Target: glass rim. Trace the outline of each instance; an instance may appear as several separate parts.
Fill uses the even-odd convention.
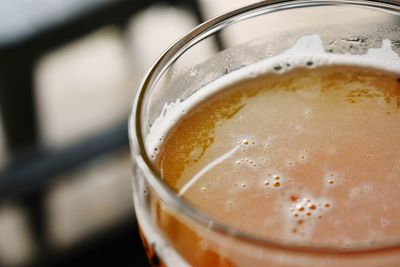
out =
[[[315,243],[296,243],[264,237],[240,229],[225,223],[216,220],[202,211],[194,207],[175,193],[167,184],[162,181],[147,154],[141,128],[142,110],[146,92],[153,86],[174,61],[194,45],[218,31],[240,21],[257,16],[257,13],[264,14],[294,8],[320,6],[334,6],[339,4],[351,6],[375,8],[394,12],[400,16],[400,3],[393,0],[338,0],[334,1],[328,0],[265,0],[226,13],[203,23],[193,29],[180,38],[162,53],[149,70],[142,81],[135,96],[128,122],[129,139],[133,160],[138,168],[143,172],[144,178],[168,208],[212,231],[225,236],[233,237],[241,242],[253,244],[276,249],[303,253],[322,254],[359,254],[386,251],[400,249],[400,238],[376,245],[362,244],[357,244],[353,247],[340,247],[336,245],[329,245],[321,246]]]

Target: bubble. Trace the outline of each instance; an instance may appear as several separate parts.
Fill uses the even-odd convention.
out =
[[[332,206],[328,203],[325,203],[324,207],[326,208],[330,208]]]
[[[312,204],[309,204],[308,208],[309,206],[309,209],[314,210],[316,210],[317,206],[316,208],[316,205]]]
[[[281,185],[281,183],[277,181],[276,180],[273,184],[274,187],[280,187]]]
[[[305,210],[303,204],[304,203],[299,202],[301,203],[297,203],[296,206],[296,208],[297,210],[302,212],[303,211]]]
[[[296,195],[292,195],[291,194],[290,199],[292,202],[295,202],[300,198]]]
[[[339,176],[337,173],[333,172],[327,172],[324,177],[325,182],[327,186],[331,186],[337,183]]]
[[[264,181],[264,185],[267,186],[271,185],[270,184],[269,181]]]
[[[299,163],[303,163],[307,162],[309,158],[308,151],[309,150],[305,150],[305,149],[301,151],[300,151],[297,157],[297,162]]]
[[[288,168],[294,168],[297,164],[296,160],[289,160],[285,162],[285,166]]]
[[[321,212],[323,212],[320,207],[327,202],[322,203],[319,200],[311,198],[307,198],[305,197],[301,198],[297,197],[298,196],[294,194],[290,196],[290,201],[295,203],[291,204],[291,208],[294,208],[294,215],[292,223],[299,224],[307,223],[308,226],[311,226],[318,217],[319,216],[321,216]]]
[[[330,148],[329,146],[328,153],[328,154],[333,155],[331,154],[336,154],[337,152],[337,150],[335,146],[331,146]]]
[[[313,113],[312,110],[307,108],[307,109],[304,110],[304,115],[305,119],[309,120],[310,119],[313,117]]]
[[[298,124],[297,123],[294,128],[296,132],[300,134],[304,132],[304,127],[302,125]]]
[[[241,184],[242,188],[246,188],[247,186],[247,184],[245,183],[243,183]]]
[[[302,155],[298,157],[302,160],[303,160],[307,157],[304,155]]]
[[[363,185],[362,188],[365,193],[371,193],[369,192],[373,191],[373,187],[369,185]]]
[[[266,159],[263,161],[264,165],[267,165],[271,163],[271,161],[272,160]]]

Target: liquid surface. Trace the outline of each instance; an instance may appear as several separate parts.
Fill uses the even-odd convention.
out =
[[[156,159],[162,178],[184,198],[216,220],[248,232],[276,240],[308,242],[326,245],[352,246],[361,243],[377,243],[400,238],[400,138],[400,82],[398,76],[362,67],[348,66],[328,66],[313,68],[297,68],[281,74],[266,74],[231,85],[197,105],[171,129],[160,149]]]

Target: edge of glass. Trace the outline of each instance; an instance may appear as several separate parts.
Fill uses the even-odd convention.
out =
[[[318,246],[314,244],[303,244],[293,243],[260,237],[254,234],[247,232],[217,221],[192,206],[187,202],[183,200],[160,179],[146,152],[141,128],[142,106],[146,91],[157,82],[160,76],[167,70],[170,65],[193,45],[223,28],[235,23],[257,15],[258,13],[263,14],[289,8],[322,5],[332,5],[343,4],[385,9],[400,14],[400,2],[389,0],[374,1],[370,0],[340,0],[336,1],[324,0],[267,0],[231,11],[201,24],[176,41],[158,58],[145,76],[137,91],[128,122],[129,141],[131,147],[132,159],[143,173],[145,178],[161,199],[173,211],[182,213],[191,220],[219,234],[226,235],[247,243],[283,250],[289,250],[295,252],[319,254],[357,254],[386,251],[393,249],[400,249],[400,240],[395,240],[381,245],[361,245],[349,248],[340,248],[333,246]]]

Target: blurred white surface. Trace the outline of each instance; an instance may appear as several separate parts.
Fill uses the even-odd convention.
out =
[[[14,266],[23,264],[29,261],[34,256],[34,246],[25,213],[17,206],[9,204],[3,204],[0,208],[0,266],[6,265],[9,266]]]
[[[298,12],[298,10],[288,9],[284,13],[278,12],[269,13],[268,16],[260,16],[251,20],[245,20],[238,24],[231,25],[229,29],[222,31],[221,37],[227,46],[233,46],[243,44],[244,35],[246,40],[256,39],[262,37],[275,34],[302,28],[308,29],[318,21],[318,26],[332,24],[332,20],[336,23],[345,23],[348,21],[353,21],[355,12],[359,12],[355,9],[353,10],[348,7],[345,10],[338,5],[337,7],[332,7],[329,11],[321,12],[321,10],[309,9],[304,9],[303,12]],[[199,0],[205,17],[209,19],[241,7],[263,1],[259,0],[237,0],[233,1],[227,0],[220,0],[216,1],[210,0]],[[362,15],[372,23],[377,18],[380,24],[383,18],[372,11],[364,10]],[[337,14],[341,12],[341,16],[332,17],[332,14]],[[357,14],[358,18],[361,18],[360,14]],[[393,23],[389,21],[387,23]]]
[[[233,0],[235,1],[229,0],[220,0],[216,1],[212,0],[199,0],[199,2],[206,19],[210,19],[217,16],[241,7],[252,4],[257,2],[261,2],[261,0]]]
[[[68,246],[122,220],[128,216],[133,218],[133,210],[131,184],[131,164],[128,152],[97,159],[86,166],[61,178],[58,183],[50,187],[49,194],[46,200],[50,240],[57,246]]]
[[[58,147],[68,144],[88,135],[104,130],[116,123],[127,118],[133,93],[132,84],[127,55],[120,32],[111,28],[106,28],[48,54],[38,64],[35,75],[39,122],[42,141],[45,146]]]
[[[130,23],[128,27],[128,31],[127,35],[131,60],[133,67],[133,73],[137,78],[137,80],[141,80],[154,61],[171,45],[180,37],[189,31],[197,25],[195,18],[187,11],[181,8],[169,7],[160,5],[156,5],[145,10],[135,16]]]
[[[233,1],[227,0],[221,0],[217,1],[209,0],[200,0],[201,6],[206,18],[209,19],[223,14],[229,11],[243,7],[254,3],[261,2],[260,0],[237,0]],[[223,31],[222,34],[223,41],[229,46],[233,45],[240,44],[243,39],[242,36],[246,36],[247,40],[248,40],[247,36],[250,34],[256,37],[263,36],[263,32],[265,31],[265,27],[254,26],[256,27],[250,27],[252,31],[249,31],[249,27],[240,25],[236,25],[232,27],[227,31]],[[278,28],[279,24],[277,25],[268,25],[264,25],[269,28],[274,27]]]

